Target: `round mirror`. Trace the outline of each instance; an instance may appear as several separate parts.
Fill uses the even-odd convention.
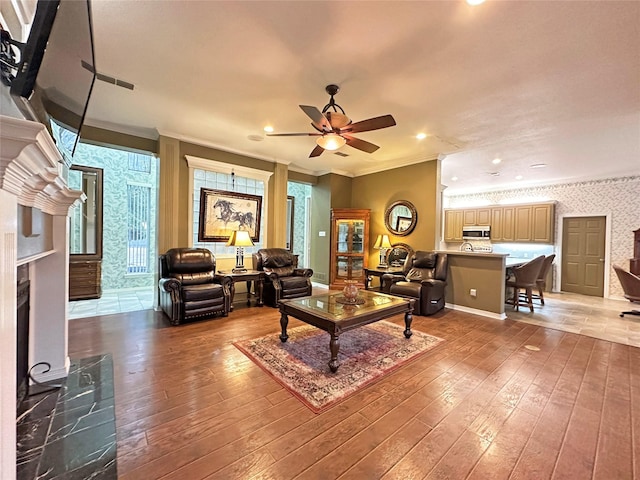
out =
[[[412,256],[414,252],[412,248],[408,245],[404,243],[396,243],[392,244],[392,248],[387,251],[387,255],[386,262],[390,267],[402,267],[404,264],[407,257]]]
[[[385,213],[385,224],[388,230],[395,235],[400,236],[405,236],[412,232],[416,225],[417,221],[417,211],[413,205],[413,204],[407,201],[401,200],[393,203],[388,207]]]

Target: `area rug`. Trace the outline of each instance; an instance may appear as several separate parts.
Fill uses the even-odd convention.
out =
[[[438,345],[442,339],[414,330],[409,340],[404,337],[404,327],[385,321],[381,321],[340,334],[339,366],[337,373],[331,373],[328,366],[330,358],[329,344],[330,338],[329,334],[314,327],[305,325],[288,330],[289,340],[285,343],[280,342],[279,333],[273,333],[256,339],[234,342],[235,346],[280,383],[314,412],[318,413],[344,400],[355,392]]]

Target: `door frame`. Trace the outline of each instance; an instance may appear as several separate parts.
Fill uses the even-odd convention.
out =
[[[594,212],[596,213],[568,213],[557,215],[557,230],[558,248],[556,253],[557,262],[555,262],[557,267],[557,275],[554,279],[554,283],[553,292],[561,292],[562,264],[563,242],[563,224],[565,218],[592,217],[605,217],[605,244],[604,267],[604,276],[603,280],[604,284],[603,294],[603,298],[610,298],[610,273],[611,267],[610,263],[611,255],[611,244],[612,230],[611,213]]]

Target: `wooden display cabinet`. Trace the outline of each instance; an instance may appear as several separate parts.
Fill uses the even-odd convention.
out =
[[[330,264],[330,289],[342,289],[345,285],[344,280],[357,280],[360,287],[364,287],[366,275],[365,270],[368,266],[369,231],[370,209],[331,209],[331,241]]]

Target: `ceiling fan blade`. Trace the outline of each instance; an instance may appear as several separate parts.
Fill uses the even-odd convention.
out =
[[[372,118],[354,123],[348,125],[340,130],[340,133],[354,133],[363,132],[385,128],[390,127],[396,125],[395,120],[392,115],[385,115],[381,116]]]
[[[299,105],[302,110],[311,118],[315,127],[320,131],[329,132],[333,130],[329,121],[321,111],[317,107],[305,105]]]
[[[324,148],[320,147],[322,146],[317,145],[312,151],[309,156],[309,158],[316,157],[320,155],[324,152]]]
[[[372,143],[353,137],[349,135],[345,135],[341,135],[346,139],[347,144],[352,147],[363,151],[367,153],[372,153],[379,149],[380,147]]]
[[[267,133],[266,136],[320,136],[323,134],[319,133]]]

